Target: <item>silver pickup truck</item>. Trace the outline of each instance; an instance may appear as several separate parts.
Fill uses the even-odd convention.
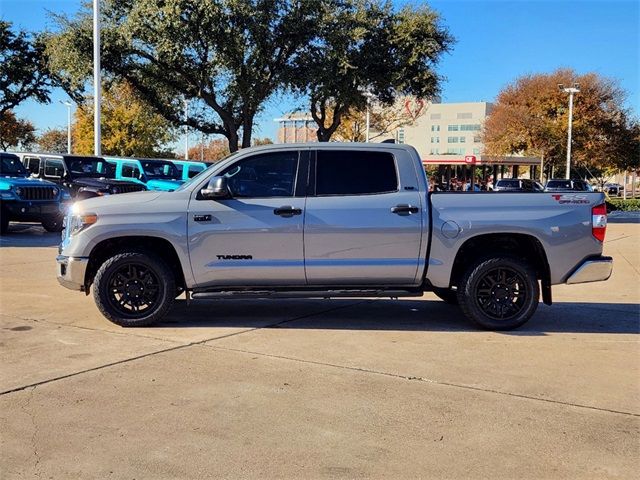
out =
[[[93,294],[99,310],[111,321],[122,326],[143,326],[158,321],[167,313],[176,297],[186,292],[187,299],[251,298],[410,297],[432,291],[446,302],[458,304],[466,316],[484,328],[501,330],[519,327],[531,317],[541,299],[551,305],[551,285],[601,281],[610,278],[613,259],[601,256],[607,220],[602,193],[428,193],[428,182],[417,150],[400,144],[348,144],[287,144],[241,150],[197,175],[174,192],[142,192],[86,200],[76,203],[66,219],[58,258],[58,280],[64,287]]]

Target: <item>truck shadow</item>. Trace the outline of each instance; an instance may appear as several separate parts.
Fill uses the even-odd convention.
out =
[[[9,228],[7,233],[0,236],[0,248],[9,247],[51,247],[59,245],[61,240],[61,233],[48,233],[40,224],[30,223],[10,223]]]
[[[225,327],[302,329],[404,331],[463,332],[483,331],[466,319],[458,307],[431,300],[391,300],[338,299],[332,300],[225,300],[193,302],[189,307],[184,300],[178,300],[165,321],[157,326],[174,328]],[[541,304],[532,319],[519,329],[499,333],[517,336],[536,336],[551,333],[601,333],[640,334],[640,304],[558,302],[550,307]]]

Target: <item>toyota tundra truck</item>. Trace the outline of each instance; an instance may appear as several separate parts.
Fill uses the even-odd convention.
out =
[[[107,319],[124,327],[147,326],[164,318],[177,296],[186,293],[187,299],[258,298],[417,297],[430,290],[447,302],[458,304],[466,316],[482,328],[498,330],[513,329],[525,323],[534,313],[540,300],[552,304],[552,285],[608,280],[612,271],[612,258],[602,256],[607,219],[603,193],[495,193],[489,192],[429,193],[427,178],[417,150],[407,145],[326,143],[275,145],[244,149],[205,170],[173,192],[140,192],[78,201],[66,218],[58,259],[58,281],[67,288],[92,293],[98,308]]]

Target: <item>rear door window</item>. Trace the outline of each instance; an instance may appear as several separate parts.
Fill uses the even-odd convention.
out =
[[[56,178],[60,178],[64,172],[64,168],[62,160],[58,159],[46,159],[45,164],[44,175],[48,177]]]
[[[136,165],[132,164],[123,164],[122,167],[122,175],[123,177],[139,179],[140,177],[140,170]]]
[[[335,195],[364,195],[394,192],[398,190],[398,178],[395,160],[392,154],[384,152],[340,150],[318,150],[317,154],[316,175],[316,195],[320,196]]]

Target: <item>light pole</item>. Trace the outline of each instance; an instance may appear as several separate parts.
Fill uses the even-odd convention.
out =
[[[185,115],[185,154],[184,156],[185,160],[188,160],[189,137],[189,131],[187,123],[188,119],[188,107],[189,103],[188,99],[184,98],[183,101],[184,101]]]
[[[72,153],[71,136],[71,109],[72,105],[70,102],[66,101],[67,102],[60,101],[60,103],[66,106],[68,111],[67,114],[67,153],[70,154]]]
[[[101,155],[101,73],[100,50],[100,0],[93,0],[93,59],[94,105],[94,153],[97,157]]]
[[[566,167],[566,171],[565,175],[566,179],[570,179],[571,154],[572,138],[572,128],[573,106],[573,98],[575,94],[580,92],[579,85],[578,83],[574,83],[571,87],[566,87],[562,84],[557,85],[562,92],[569,93],[569,108],[568,131],[567,150]]]
[[[368,90],[367,90],[363,92],[363,94],[366,98],[366,143],[369,143],[370,139],[370,107],[371,99],[375,96]]]

